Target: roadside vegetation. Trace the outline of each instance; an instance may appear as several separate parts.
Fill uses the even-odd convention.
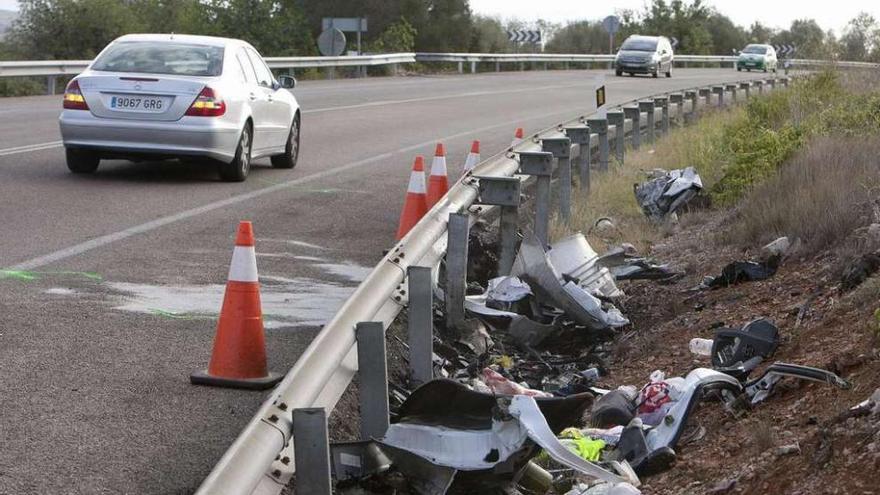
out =
[[[788,90],[752,98],[747,104],[719,111],[709,110],[692,126],[674,129],[653,147],[627,153],[624,165],[614,163],[608,174],[593,173],[593,189],[588,199],[579,198],[573,206],[573,220],[569,228],[556,222],[553,233],[559,237],[570,229],[592,233],[592,241],[598,244],[628,242],[643,250],[669,233],[675,226],[669,223],[656,224],[645,218],[633,196],[633,184],[645,181],[646,172],[658,168],[670,170],[693,166],[703,179],[704,199],[693,204],[708,206],[710,210],[731,210],[723,229],[716,235],[718,242],[753,248],[785,234],[798,239],[809,249],[825,249],[838,243],[854,230],[880,220],[876,199],[880,181],[880,164],[876,160],[880,146],[876,138],[880,132],[880,90],[873,81],[875,74],[843,73],[828,71],[795,81]],[[613,219],[613,231],[596,232],[593,226],[603,216]],[[681,221],[685,225],[700,221],[700,212],[682,214]]]
[[[551,53],[608,53],[610,41],[600,21],[573,20],[565,25],[540,20],[505,19],[475,14],[467,0],[222,0],[20,0],[18,13],[4,11],[0,35],[0,60],[92,59],[108,42],[120,35],[137,32],[183,33],[241,38],[252,43],[264,56],[318,56],[316,41],[325,17],[366,17],[369,29],[363,35],[363,51],[367,53],[410,52],[477,52],[481,53],[540,52],[543,45],[509,42],[507,32],[518,29],[541,30],[545,43],[542,50]],[[866,12],[853,19],[839,36],[823,30],[814,19],[797,19],[786,29],[772,29],[757,22],[747,27],[737,25],[722,12],[700,0],[680,1],[651,0],[640,10],[627,9],[617,12],[623,23],[613,42],[616,48],[629,34],[661,34],[678,39],[677,54],[728,54],[750,43],[795,44],[798,57],[880,62],[880,22]],[[5,78],[0,79],[0,96],[45,93],[45,79]],[[303,78],[322,77],[318,70],[308,69],[295,74]],[[388,74],[388,67],[369,68],[372,75]],[[349,40],[347,50],[354,50],[354,33],[345,33]],[[340,69],[335,77],[354,75],[357,71]],[[455,67],[432,64],[428,70],[439,71]],[[425,71],[425,67],[410,67],[415,73]]]

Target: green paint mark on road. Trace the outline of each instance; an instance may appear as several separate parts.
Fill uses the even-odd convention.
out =
[[[96,273],[92,272],[62,271],[29,271],[7,270],[0,270],[0,279],[7,278],[26,281],[32,281],[47,276],[69,276],[86,278],[86,279],[99,281],[103,280],[102,276]]]
[[[165,310],[158,308],[148,308],[148,312],[155,315],[164,317],[172,319],[185,320],[199,320],[214,319],[214,317],[205,315],[196,315]]]

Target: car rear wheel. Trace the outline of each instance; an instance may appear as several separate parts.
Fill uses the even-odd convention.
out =
[[[288,169],[292,169],[296,166],[298,157],[300,141],[300,119],[298,114],[292,122],[287,141],[284,154],[272,156],[271,163],[274,168]]]
[[[616,70],[616,76],[620,77],[621,76],[623,75],[623,72],[620,70]]]
[[[243,182],[247,177],[250,169],[252,149],[252,133],[250,125],[246,125],[242,132],[234,159],[230,162],[221,162],[219,166],[219,174],[222,180],[229,182]]]
[[[737,67],[737,71],[740,72],[742,71],[742,68],[741,67]]]
[[[79,174],[89,174],[95,172],[99,165],[100,159],[96,153],[85,150],[73,149],[68,148],[66,150],[66,162],[68,167],[71,172]]]

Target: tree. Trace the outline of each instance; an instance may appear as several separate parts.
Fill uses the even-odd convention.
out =
[[[862,12],[855,18],[850,21],[840,40],[840,58],[844,60],[857,61],[877,60],[880,59],[880,28],[876,19],[868,13]]]
[[[416,41],[418,51],[445,52],[459,52],[466,51],[470,44],[471,39],[470,35],[472,26],[471,11],[467,0],[430,0],[428,4],[427,15],[424,25],[417,27],[418,33]]]
[[[819,25],[813,19],[800,19],[792,22],[791,26],[788,30],[784,30],[777,33],[772,39],[773,44],[780,45],[786,44],[794,46],[798,57],[807,58],[819,58],[828,55],[825,44],[825,33]]]
[[[775,31],[772,29],[760,23],[760,21],[755,21],[751,26],[748,35],[748,43],[761,44],[768,44],[775,35]]]
[[[558,30],[545,46],[545,51],[553,53],[585,53],[594,54],[607,53],[609,49],[609,36],[600,21],[579,21],[565,26]]]
[[[507,30],[500,19],[494,17],[478,16],[474,16],[472,32],[468,50],[469,52],[478,53],[503,53],[511,51],[511,44],[508,39]]]

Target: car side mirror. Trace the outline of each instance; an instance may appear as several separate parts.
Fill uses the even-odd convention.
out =
[[[296,86],[296,79],[292,76],[287,75],[279,76],[279,84],[281,88],[286,89],[294,89]]]

